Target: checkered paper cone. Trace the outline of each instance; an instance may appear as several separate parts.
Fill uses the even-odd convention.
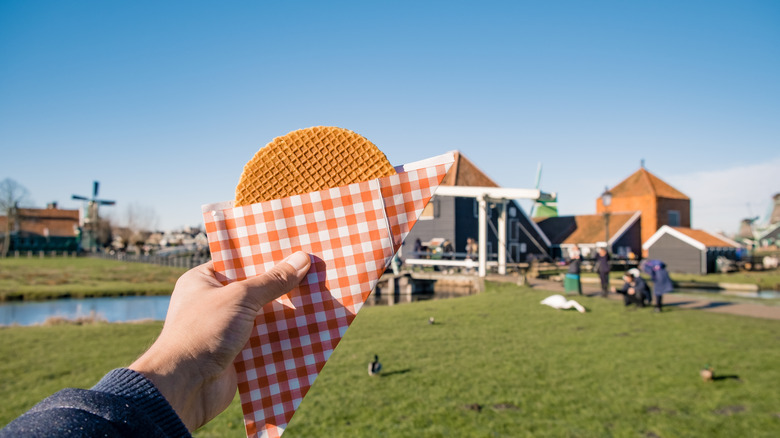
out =
[[[217,279],[224,284],[262,274],[300,249],[312,255],[312,266],[308,274],[296,289],[265,306],[258,315],[250,340],[235,361],[247,435],[251,437],[280,437],[310,387],[424,209],[455,159],[452,153],[397,167],[398,174],[355,184],[234,208],[231,202],[203,206],[203,214]]]

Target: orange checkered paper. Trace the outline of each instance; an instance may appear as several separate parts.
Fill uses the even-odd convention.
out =
[[[306,251],[312,258],[312,266],[308,274],[296,289],[265,306],[257,317],[251,338],[235,362],[247,435],[251,437],[280,437],[310,387],[429,201],[453,162],[452,153],[395,168],[399,174],[354,184],[235,208],[231,202],[203,206],[203,214],[215,270],[220,281],[224,284],[262,274],[296,251]]]

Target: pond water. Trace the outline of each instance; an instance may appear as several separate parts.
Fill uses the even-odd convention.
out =
[[[59,317],[72,320],[81,317],[95,315],[109,322],[124,322],[142,320],[164,320],[167,312],[170,296],[126,296],[122,297],[73,299],[61,299],[45,301],[25,301],[9,302],[0,304],[0,326],[17,325],[28,326],[42,323],[51,317]],[[435,293],[395,296],[392,304],[434,299],[440,299],[463,296],[463,292],[451,293],[444,291],[438,291]],[[370,305],[388,305],[388,297],[373,292],[365,304]]]
[[[148,319],[161,321],[165,319],[171,296],[125,296],[127,297],[71,299],[25,302],[11,302],[0,304],[0,326],[17,324],[23,326],[40,324],[50,317],[58,317],[73,319],[94,314],[110,322],[124,322]],[[754,292],[718,291],[703,289],[678,289],[673,292],[681,293],[690,292],[711,294],[714,298],[721,294],[744,297],[768,299],[780,299],[780,291],[767,290]],[[463,296],[464,293],[448,293],[444,291],[437,291],[436,293],[395,296],[393,302],[398,303]],[[372,293],[365,305],[387,305],[388,297],[384,297],[380,294]]]
[[[766,290],[761,291],[748,292],[732,291],[726,291],[722,292],[723,294],[735,296],[754,298],[769,299],[776,299],[780,298],[780,291]]]
[[[127,297],[66,299],[26,302],[12,302],[0,304],[0,325],[9,325],[16,324],[25,326],[43,323],[48,317],[60,317],[68,319],[73,319],[94,314],[110,322],[123,322],[147,319],[158,320],[164,320],[167,312],[170,296],[131,296]]]

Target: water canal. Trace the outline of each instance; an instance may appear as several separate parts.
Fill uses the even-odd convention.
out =
[[[95,315],[109,322],[125,322],[143,320],[164,320],[171,296],[125,296],[123,297],[72,299],[63,299],[44,301],[28,301],[8,302],[0,304],[0,326],[18,325],[25,326],[41,324],[51,317],[55,317],[73,320],[80,317]],[[460,291],[454,292],[438,290],[434,293],[423,293],[390,297],[374,293],[367,300],[366,305],[384,305],[435,299],[444,299],[471,294]],[[725,295],[747,298],[757,298],[773,300],[780,299],[780,291],[739,292],[729,291],[714,292],[711,290],[679,289],[674,291],[681,294],[690,293],[706,294],[714,298]]]
[[[72,299],[61,299],[45,301],[21,301],[4,303],[0,305],[0,325],[20,325],[24,326],[40,324],[52,317],[63,318],[73,320],[80,317],[95,315],[109,322],[125,322],[141,320],[164,320],[171,296],[125,296],[123,297]]]

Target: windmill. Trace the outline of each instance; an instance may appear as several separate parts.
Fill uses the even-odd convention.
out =
[[[557,195],[551,200],[545,200],[539,199],[535,201],[530,210],[529,217],[558,217],[557,202]],[[538,164],[535,186],[536,189],[540,189],[542,169],[542,164],[540,161]],[[537,212],[534,212],[535,208]]]
[[[99,206],[104,205],[115,205],[115,201],[97,199],[99,187],[99,181],[93,181],[93,193],[91,198],[77,195],[72,195],[72,200],[78,200],[85,201],[85,205],[83,215],[83,222],[82,226],[83,230],[82,239],[82,248],[93,252],[97,250],[98,246],[99,214]]]

